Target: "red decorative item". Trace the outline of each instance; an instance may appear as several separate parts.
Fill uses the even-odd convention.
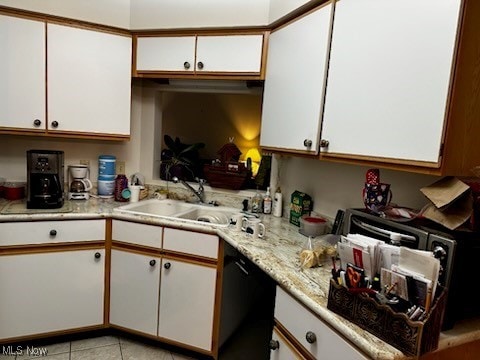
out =
[[[367,184],[378,185],[380,182],[380,176],[379,169],[368,169],[366,173],[366,182]]]

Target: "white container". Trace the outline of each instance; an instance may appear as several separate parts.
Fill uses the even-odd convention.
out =
[[[299,232],[304,235],[313,237],[325,234],[326,230],[327,220],[323,218],[316,216],[304,214],[300,219],[300,227]]]
[[[280,190],[280,188],[278,188],[274,195],[273,203],[272,205],[273,209],[272,210],[273,216],[278,217],[282,217],[282,205],[283,207],[282,200],[282,194]]]
[[[98,196],[104,198],[110,198],[114,196],[115,184],[115,180],[99,180],[98,183]]]
[[[144,190],[144,186],[136,185],[131,185],[129,186],[130,194],[130,202],[138,202],[140,198],[140,192],[143,188]]]

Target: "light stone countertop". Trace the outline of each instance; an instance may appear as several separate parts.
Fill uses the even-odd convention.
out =
[[[217,234],[258,266],[279,284],[337,332],[354,344],[372,359],[380,360],[393,359],[411,359],[398,350],[347,320],[327,309],[327,303],[329,284],[331,273],[331,262],[327,262],[325,266],[308,269],[300,268],[299,253],[307,238],[299,233],[297,227],[289,223],[287,218],[276,218],[270,215],[262,215],[262,220],[266,227],[266,236],[262,239],[252,237],[231,227],[215,228],[206,224],[199,225],[185,222],[180,219],[170,220],[147,216],[130,215],[114,212],[114,208],[126,204],[103,199],[91,199],[86,201],[70,201],[68,205],[68,212],[37,211],[32,210],[24,214],[6,214],[1,209],[5,210],[8,202],[0,198],[0,222],[43,220],[56,220],[110,218],[137,221],[149,224],[168,226],[188,230],[208,232]],[[453,329],[440,333],[439,350],[480,339],[480,319],[460,322]],[[323,241],[321,237],[315,240]]]

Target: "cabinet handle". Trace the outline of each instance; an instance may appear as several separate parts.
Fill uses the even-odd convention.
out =
[[[153,266],[151,267],[155,266],[156,262],[157,261],[153,259],[154,260],[152,260],[149,262],[150,266]]]
[[[185,63],[183,64],[185,69],[187,69],[187,70],[191,67],[190,63],[186,61],[187,62],[183,62]]]
[[[306,341],[311,344],[315,343],[316,341],[316,337],[315,333],[314,333],[310,331],[309,330],[306,334]]]
[[[312,140],[306,139],[305,139],[303,143],[305,147],[310,148],[311,148],[312,144]]]
[[[329,146],[329,141],[324,139],[323,138],[320,142],[320,146],[321,148],[325,148]]]
[[[57,128],[59,124],[57,121],[52,121],[51,125],[53,128]]]
[[[57,235],[57,231],[53,229],[51,231],[50,229],[49,235],[53,237]]]
[[[273,340],[270,340],[269,344],[269,348],[272,350],[277,350],[280,346],[279,341],[275,340],[271,339]]]
[[[204,66],[203,62],[198,62],[197,65],[198,69],[202,70],[204,67]]]
[[[37,127],[41,126],[41,120],[37,119],[35,119],[33,123],[35,127]]]
[[[164,264],[164,268],[166,269],[170,269],[171,265],[172,264],[168,262]]]
[[[101,254],[98,252],[96,252],[94,256],[97,260],[98,259],[101,257]]]

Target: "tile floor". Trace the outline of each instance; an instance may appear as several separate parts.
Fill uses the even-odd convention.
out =
[[[196,360],[193,358],[166,350],[152,344],[118,336],[112,336],[110,335],[51,344],[43,346],[40,344],[30,347],[40,351],[46,349],[47,355],[36,354],[31,353],[27,354],[27,347],[22,347],[23,351],[23,355],[5,355],[5,349],[0,346],[0,360],[25,360],[30,359],[45,358],[49,360]],[[14,346],[14,351],[18,348]]]

